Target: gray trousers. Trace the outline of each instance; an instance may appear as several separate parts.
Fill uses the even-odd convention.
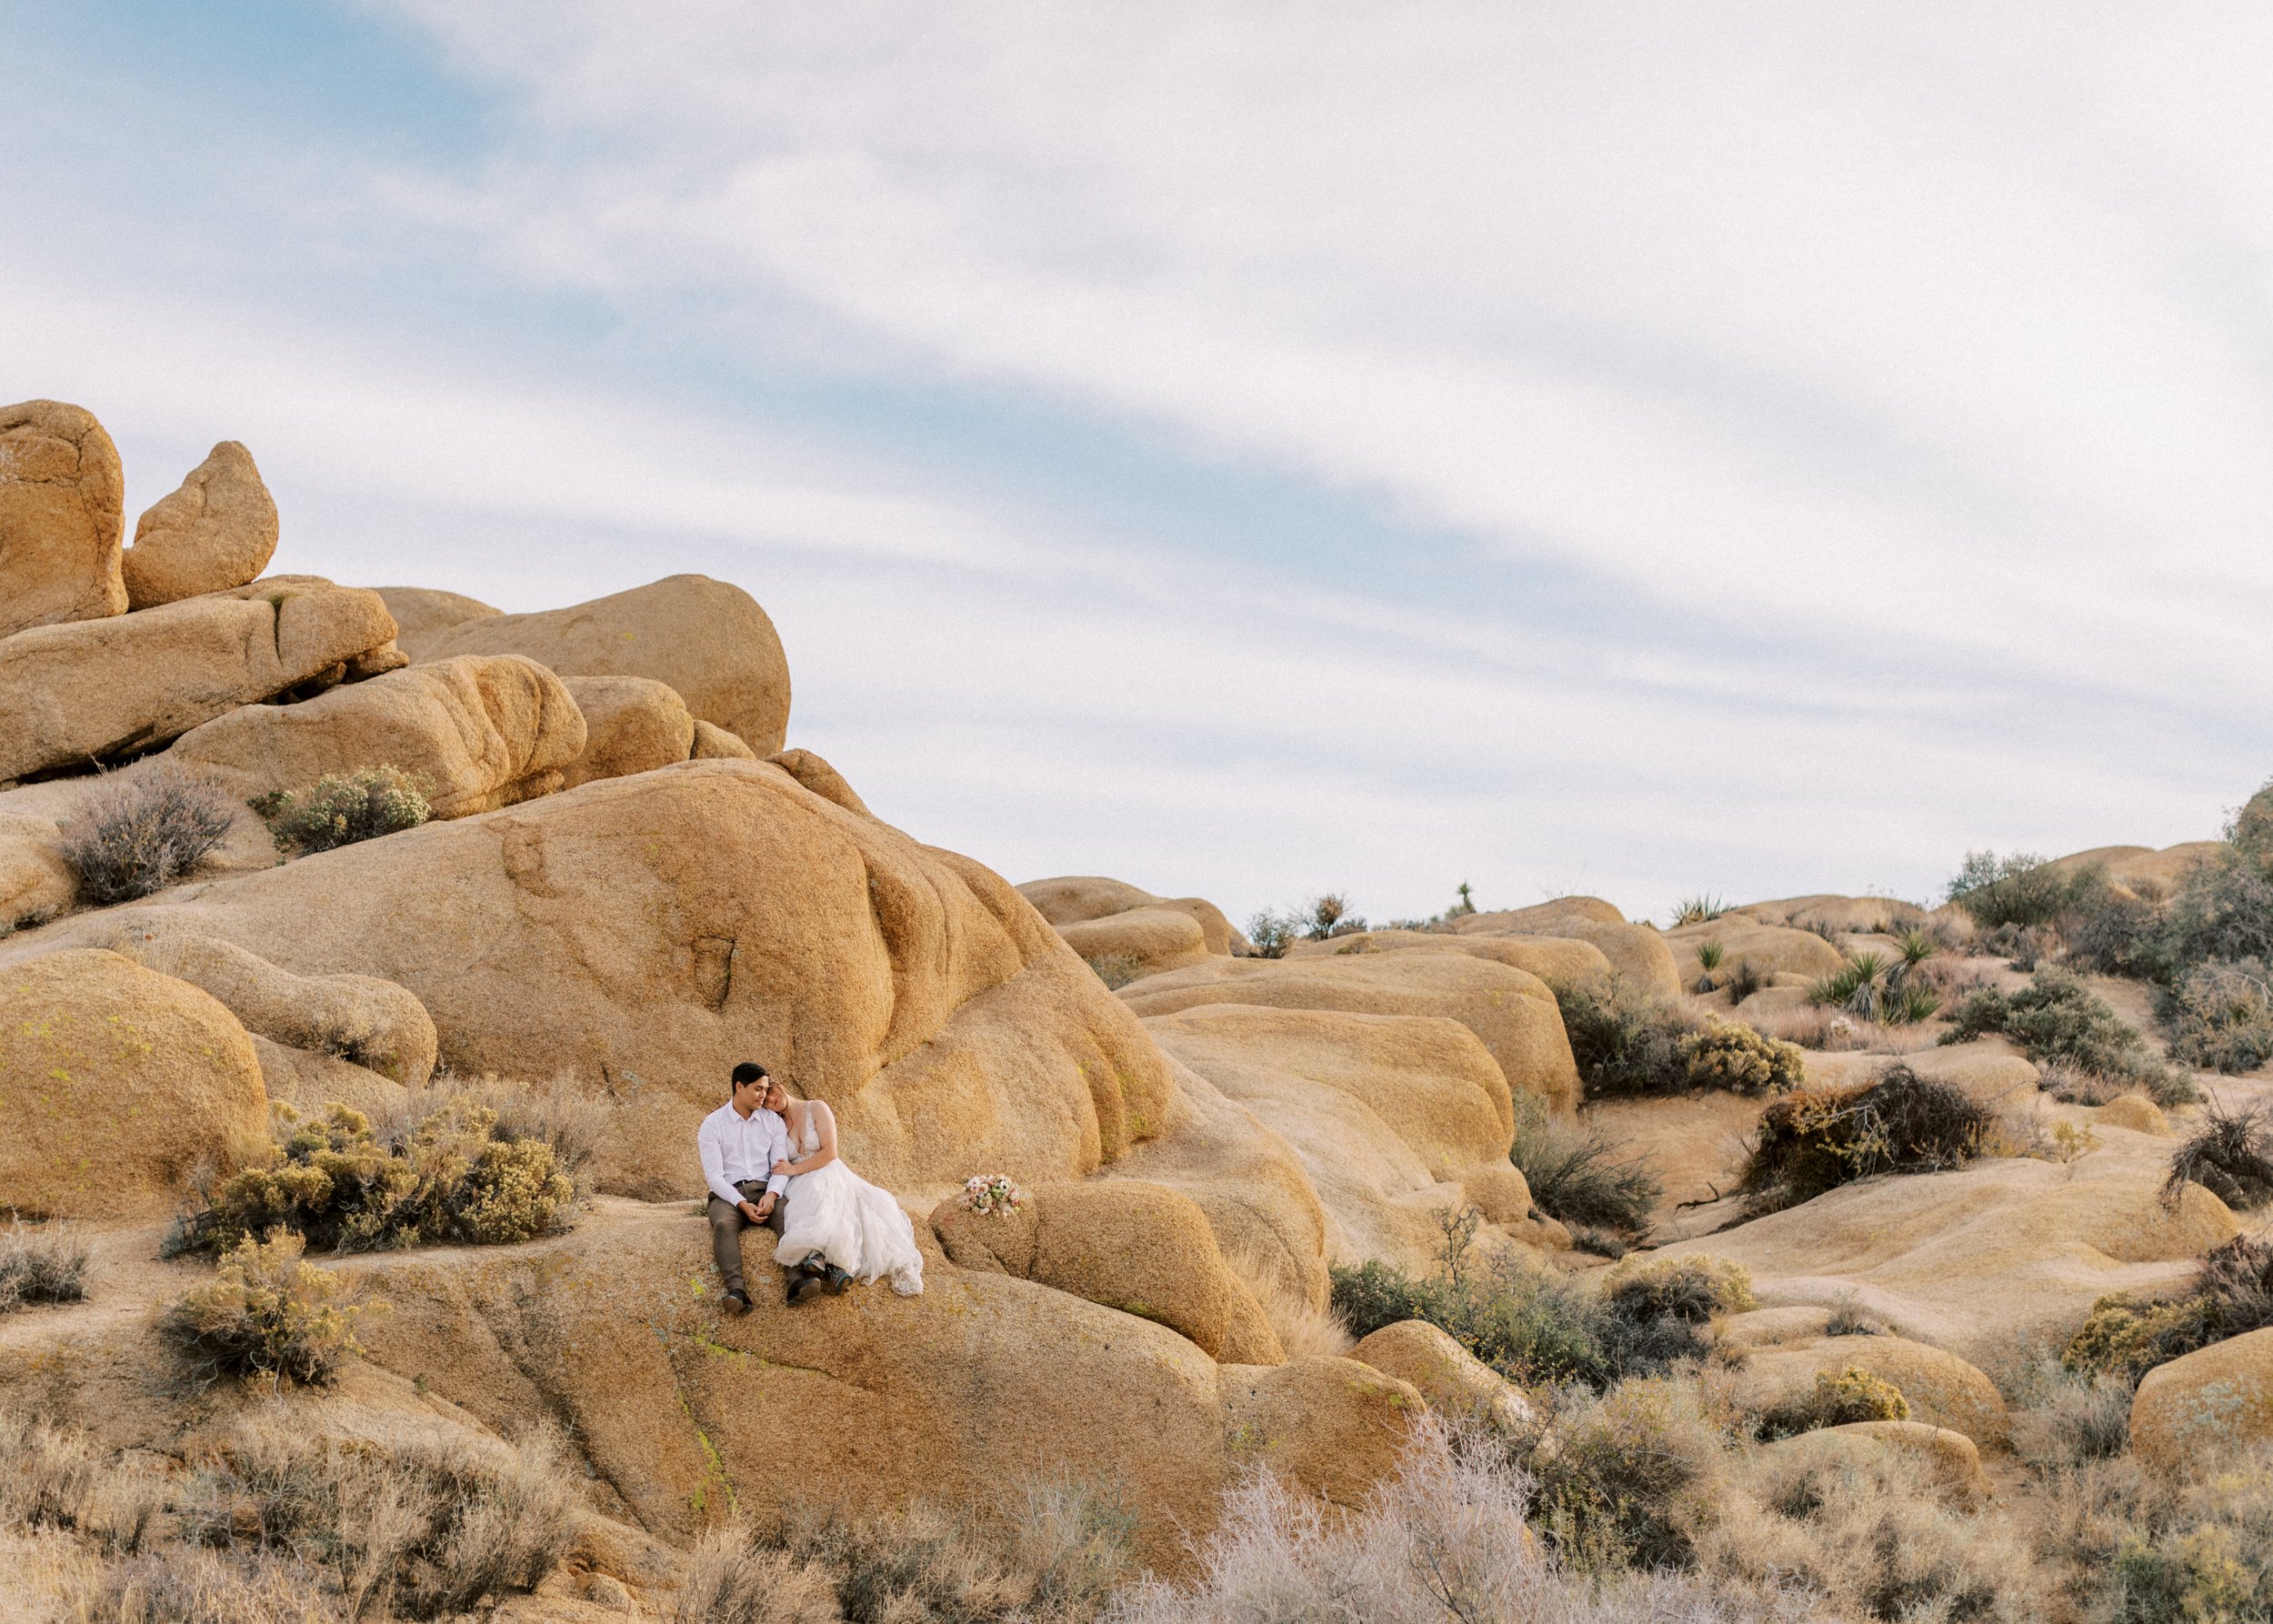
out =
[[[754,1226],[737,1206],[731,1206],[712,1194],[706,1202],[706,1214],[711,1229],[714,1258],[727,1291],[745,1290],[741,1240],[743,1229]],[[782,1232],[786,1202],[778,1197],[763,1227],[777,1235]],[[765,1180],[744,1181],[736,1187],[745,1198],[754,1203],[762,1199],[766,1191]]]

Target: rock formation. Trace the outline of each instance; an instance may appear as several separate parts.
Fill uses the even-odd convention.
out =
[[[81,407],[37,399],[0,408],[0,640],[28,628],[121,615],[128,606],[121,569],[124,481],[117,451],[100,424]]]
[[[248,450],[236,441],[224,441],[175,490],[139,517],[133,545],[123,557],[123,576],[130,608],[138,610],[244,586],[258,578],[273,556],[280,535],[277,511]]]

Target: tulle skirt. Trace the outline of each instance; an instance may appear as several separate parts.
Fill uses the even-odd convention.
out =
[[[839,1159],[815,1171],[792,1178],[787,1188],[784,1231],[775,1251],[776,1261],[792,1268],[816,1251],[865,1284],[886,1277],[899,1295],[915,1295],[922,1291],[922,1255],[916,1243],[911,1220],[888,1192],[858,1178]]]

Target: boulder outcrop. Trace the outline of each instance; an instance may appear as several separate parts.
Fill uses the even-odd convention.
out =
[[[528,614],[480,616],[403,636],[402,647],[421,662],[466,654],[522,654],[566,677],[639,677],[661,682],[677,692],[693,716],[736,734],[761,757],[781,750],[790,706],[790,676],[777,635],[763,608],[741,588],[698,575],[683,575],[566,608]]]
[[[1509,965],[1538,977],[1551,987],[1610,976],[1613,967],[1598,947],[1575,938],[1541,936],[1467,936],[1434,931],[1384,930],[1356,933],[1322,941],[1299,943],[1289,948],[1285,957],[1294,959],[1407,951],[1461,953]]]
[[[435,1019],[442,1054],[459,1073],[569,1080],[619,1102],[619,1128],[597,1170],[606,1188],[657,1197],[688,1195],[699,1185],[687,1148],[696,1123],[722,1099],[731,1066],[755,1057],[836,1108],[849,1159],[865,1175],[905,1194],[937,1193],[982,1170],[1039,1184],[1086,1177],[1160,1123],[1170,1088],[1165,1063],[1135,1020],[1005,882],[971,859],[932,848],[815,796],[777,767],[760,762],[704,761],[596,783],[491,813],[423,827],[202,887],[197,893],[69,919],[0,945],[3,958],[80,933],[147,929],[152,920],[236,944],[300,976],[371,975],[409,989]]]
[[[201,1168],[227,1167],[242,1143],[260,1140],[267,1125],[267,1100],[251,1039],[225,1007],[201,990],[104,950],[51,952],[0,969],[0,1208],[61,1217],[115,1217],[138,1198],[160,1208],[171,1204]]]
[[[376,673],[402,663],[393,647],[395,626],[376,595],[308,577],[277,577],[248,586],[114,618],[39,626],[0,640],[0,781],[155,748],[231,710],[304,687]]]
[[[873,817],[874,814],[841,774],[823,757],[805,749],[788,749],[777,753],[768,759],[808,791],[856,816]],[[718,758],[740,758],[725,752]]]
[[[1805,1432],[1765,1445],[1764,1456],[1779,1466],[1800,1465],[1812,1469],[1846,1470],[1889,1454],[1904,1455],[1918,1463],[1947,1499],[1963,1509],[1977,1509],[1990,1500],[1993,1491],[1974,1439],[1962,1432],[1918,1421],[1889,1420],[1851,1423]]]
[[[1477,913],[1454,921],[1454,931],[1463,936],[1543,936],[1586,941],[1602,952],[1616,972],[1642,988],[1670,997],[1682,991],[1672,952],[1655,927],[1628,922],[1615,906],[1598,897],[1571,897],[1519,909]]]
[[[248,450],[236,441],[216,444],[205,461],[186,476],[181,486],[139,516],[132,546],[123,555],[122,572],[131,610],[139,610],[246,585],[257,579],[273,556],[280,536],[277,510]]]
[[[1226,1265],[1205,1212],[1187,1197],[1166,1187],[1122,1178],[1030,1191],[1018,1212],[974,1214],[951,1197],[933,1209],[930,1228],[950,1258],[964,1268],[1007,1273],[1167,1326],[1221,1361],[1246,1364],[1282,1364],[1286,1356],[1251,1290]]]
[[[1559,1112],[1575,1108],[1581,1087],[1555,997],[1537,977],[1510,966],[1457,953],[1407,952],[1298,959],[1210,959],[1199,965],[1146,978],[1124,989],[1122,998],[1141,1016],[1167,1015],[1209,1004],[1248,1004],[1288,1009],[1447,1018],[1467,1026],[1497,1062],[1507,1088],[1540,1096]],[[1512,1106],[1504,1099],[1499,1110],[1504,1129],[1513,1132]]]
[[[1424,1320],[1407,1320],[1383,1327],[1358,1341],[1348,1357],[1410,1384],[1435,1411],[1450,1418],[1473,1420],[1509,1437],[1521,1437],[1535,1429],[1537,1413],[1523,1394],[1437,1327]]]
[[[1187,915],[1198,927],[1198,951],[1207,956],[1227,957],[1237,952],[1244,957],[1244,940],[1217,907],[1201,897],[1160,897],[1127,883],[1101,877],[1062,877],[1024,883],[1017,888],[1048,922],[1075,942],[1074,927],[1101,927],[1106,921],[1138,912],[1162,910]],[[1104,951],[1123,950],[1100,947],[1095,951],[1076,942],[1077,951],[1092,960]],[[1101,944],[1109,939],[1108,934],[1095,929],[1080,939]]]
[[[77,899],[77,875],[61,853],[59,825],[53,819],[0,809],[0,932],[45,921],[67,909]]]
[[[128,607],[121,574],[124,488],[119,456],[108,435],[92,415],[76,406],[45,399],[0,407],[0,640],[31,627],[116,617]]]
[[[1837,971],[1846,959],[1839,948],[1813,931],[1763,923],[1746,915],[1727,914],[1712,920],[1676,928],[1664,938],[1675,957],[1677,974],[1684,986],[1693,984],[1702,973],[1697,948],[1708,942],[1717,942],[1722,949],[1718,973],[1729,976],[1747,966],[1764,982],[1782,973],[1815,978]]]
[[[696,742],[696,722],[679,696],[666,684],[646,678],[618,677],[570,677],[565,683],[584,719],[586,734],[583,751],[566,765],[564,788],[601,778],[623,777],[689,759]]]
[[[401,767],[418,780],[436,817],[449,818],[486,811],[552,792],[586,752],[586,720],[562,679],[534,661],[516,657],[464,657],[385,674],[290,706],[245,706],[198,726],[174,744],[169,756],[212,771],[242,797],[302,788],[323,777],[385,765]]]
[[[1999,1445],[2008,1440],[2010,1422],[2005,1401],[1986,1373],[1945,1349],[1890,1335],[1837,1335],[1752,1348],[1735,1380],[1734,1399],[1740,1408],[1757,1414],[1808,1395],[1818,1375],[1836,1376],[1849,1367],[1861,1369],[1897,1387],[1909,1405],[1913,1420],[1961,1433],[1978,1444]]]
[[[397,626],[399,637],[412,637],[453,627],[470,621],[498,617],[504,612],[463,594],[432,588],[387,586],[370,588],[379,595]]]
[[[714,724],[697,719],[694,724],[694,741],[690,755],[691,759],[758,759],[757,753],[737,736]]]
[[[2179,1469],[2246,1445],[2273,1438],[2273,1328],[2264,1328],[2217,1342],[2149,1370],[2140,1382],[2131,1409],[2130,1436],[2133,1448],[2141,1457],[2167,1469]]]

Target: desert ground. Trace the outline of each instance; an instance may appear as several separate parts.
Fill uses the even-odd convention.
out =
[[[784,641],[748,592],[697,575],[527,615],[437,590],[267,575],[279,520],[252,453],[227,441],[127,532],[118,455],[90,412],[37,400],[0,415],[0,1619],[2238,1619],[2273,1617],[2273,1147],[2261,1113],[2273,1052],[2273,797],[2248,801],[2218,838],[2041,857],[1954,853],[1948,897],[1697,897],[1656,920],[1595,896],[1368,924],[1325,895],[1247,919],[1102,876],[1007,877],[885,822],[796,733]],[[747,1058],[834,1108],[846,1162],[899,1199],[926,1257],[920,1296],[868,1283],[791,1302],[763,1230],[745,1237],[753,1308],[734,1313],[713,1270],[693,1135]]]

